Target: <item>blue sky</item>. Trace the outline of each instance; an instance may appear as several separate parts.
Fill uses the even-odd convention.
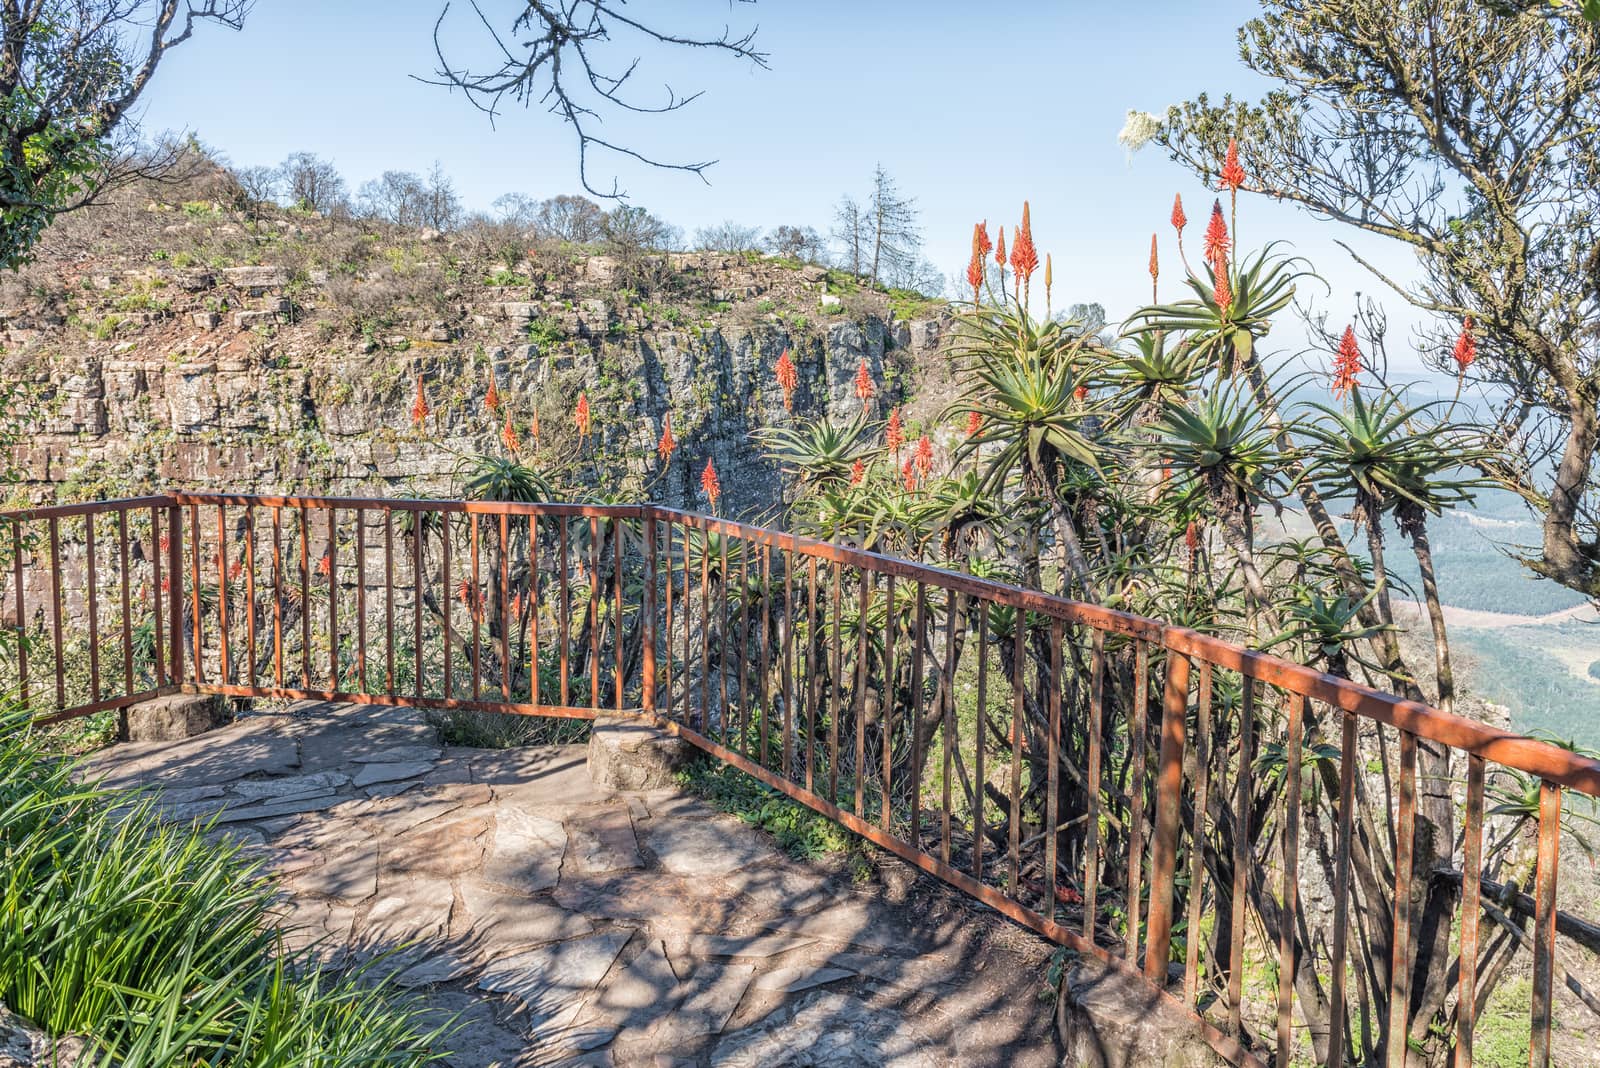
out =
[[[1258,9],[1248,2],[1113,4],[1026,0],[977,7],[957,0],[764,0],[751,4],[706,0],[658,0],[629,9],[639,17],[693,26],[759,26],[758,45],[772,56],[770,71],[710,55],[674,56],[650,50],[636,78],[640,86],[706,90],[687,110],[646,123],[614,119],[605,132],[646,150],[677,158],[718,159],[708,186],[691,176],[596,160],[595,178],[617,174],[631,198],[689,232],[726,218],[762,227],[802,222],[825,230],[840,194],[861,191],[880,160],[919,204],[930,258],[947,274],[963,269],[973,220],[1012,225],[1028,197],[1037,245],[1054,256],[1058,303],[1099,300],[1116,320],[1146,299],[1149,234],[1159,232],[1165,265],[1163,297],[1177,297],[1176,256],[1166,221],[1174,191],[1183,193],[1191,219],[1202,223],[1212,194],[1154,147],[1129,158],[1115,139],[1129,107],[1157,112],[1198,92],[1259,94],[1266,86],[1237,60],[1235,29]],[[144,102],[145,131],[192,130],[238,164],[274,163],[302,148],[334,159],[353,187],[387,169],[425,170],[440,159],[470,208],[485,208],[501,193],[517,191],[540,197],[578,190],[575,140],[553,116],[512,104],[494,127],[461,96],[415,80],[435,69],[432,30],[443,1],[259,0],[242,34],[209,28],[169,56]],[[1348,317],[1356,293],[1380,289],[1333,241],[1349,238],[1402,278],[1415,274],[1408,252],[1254,198],[1240,205],[1243,244],[1282,238],[1314,265],[1333,289],[1308,288],[1339,322]],[[446,29],[463,59],[485,55],[466,3],[456,0]],[[1412,315],[1391,297],[1391,356],[1404,359]],[[484,10],[503,24],[523,5],[516,0],[481,0]],[[1285,327],[1281,344],[1298,349],[1303,332]]]

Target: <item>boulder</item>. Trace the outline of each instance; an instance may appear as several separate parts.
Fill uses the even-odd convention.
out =
[[[221,697],[216,695],[172,694],[141,702],[127,708],[123,718],[122,740],[132,742],[153,742],[182,740],[222,726],[229,720]]]
[[[288,282],[287,272],[280,266],[241,266],[222,269],[221,273],[229,285],[242,289],[255,291],[285,286]]]
[[[45,1068],[71,1068],[78,1063],[91,1064],[93,1059],[87,1056],[89,1045],[81,1038],[69,1035],[54,1039],[28,1021],[0,1006],[0,1068]]]
[[[675,775],[691,754],[688,743],[642,722],[618,717],[600,717],[593,721],[587,757],[589,777],[596,786],[609,790],[642,791],[669,788],[675,785]]]
[[[1221,1068],[1230,1063],[1207,1043],[1200,1023],[1138,976],[1086,957],[1064,973],[1056,1008],[1056,1027],[1062,1050],[1061,1064],[1084,1068]]]

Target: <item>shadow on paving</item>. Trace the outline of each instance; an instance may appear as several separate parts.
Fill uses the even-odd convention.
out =
[[[419,992],[437,1017],[459,1016],[446,1061],[457,1066],[520,1065],[915,1066],[1056,1065],[1052,999],[1040,999],[1050,946],[926,877],[854,886],[842,871],[792,860],[762,833],[675,790],[618,795],[590,782],[581,745],[492,751],[444,747],[415,711],[307,704],[283,715],[253,716],[217,732],[169,745],[118,746],[97,757],[93,768],[115,786],[157,786],[167,819],[214,821],[210,833],[240,842],[281,879],[286,941]],[[892,858],[884,870],[907,874]]]

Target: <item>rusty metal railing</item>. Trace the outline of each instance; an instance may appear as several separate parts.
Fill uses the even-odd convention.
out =
[[[1557,958],[1557,929],[1594,953],[1600,928],[1557,909],[1564,793],[1600,796],[1600,762],[1176,626],[907,561],[662,507],[176,494],[0,515],[0,540],[11,556],[3,599],[12,637],[1,681],[49,723],[178,690],[587,718],[618,713],[645,717],[1064,946],[1139,974],[1188,1009],[1213,1047],[1235,1063],[1345,1062],[1357,1027],[1411,1038],[1446,1019],[1454,1063],[1468,1066],[1484,993],[1526,945],[1530,1064],[1550,1064],[1559,1011],[1591,1012],[1594,1000]],[[1461,814],[1461,831],[1420,861],[1419,805]],[[1354,911],[1385,902],[1381,945],[1353,935]],[[1487,801],[1502,781],[1528,785],[1523,808]],[[1448,989],[1427,1019],[1418,1009],[1428,988]],[[1407,1040],[1383,1045],[1389,1064],[1405,1063]],[[1527,840],[1522,861],[1505,844],[1518,832]],[[1300,895],[1319,878],[1315,904]]]

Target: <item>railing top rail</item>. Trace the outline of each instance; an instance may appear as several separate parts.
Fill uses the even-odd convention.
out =
[[[28,521],[53,518],[61,518],[98,513],[124,511],[153,507],[165,507],[175,502],[171,494],[160,494],[110,500],[44,506],[0,512],[0,520],[15,521]]]
[[[0,512],[0,520],[25,521],[167,506],[218,505],[320,509],[332,508],[467,514],[552,516],[621,519],[658,518],[835,563],[925,583],[989,601],[1147,641],[1317,701],[1579,791],[1600,798],[1600,763],[1550,743],[1495,728],[1221,639],[1145,617],[864,550],[667,507],[648,505],[590,505],[560,502],[514,502],[196,493],[181,492]]]
[[[690,526],[795,551],[808,556],[924,582],[1010,606],[1146,640],[1297,694],[1497,763],[1600,798],[1600,762],[1551,743],[1506,731],[1268,654],[1251,650],[1226,640],[1140,616],[927,565],[800,536],[658,506],[653,513]]]

